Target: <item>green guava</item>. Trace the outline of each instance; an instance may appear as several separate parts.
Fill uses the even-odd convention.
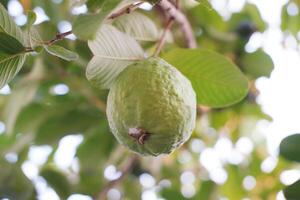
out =
[[[196,114],[196,96],[189,80],[176,69],[165,61],[159,58],[152,57],[143,61],[135,63],[129,66],[122,71],[113,84],[108,95],[107,106],[107,115],[109,124],[112,132],[119,142],[133,151],[142,155],[148,155],[157,156],[161,154],[168,154],[185,142],[190,136],[195,126]]]

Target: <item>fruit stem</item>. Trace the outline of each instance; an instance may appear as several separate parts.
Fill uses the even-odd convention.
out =
[[[135,139],[138,143],[138,144],[143,145],[146,143],[144,142],[148,140],[150,135],[146,130],[139,128],[129,128],[129,133],[128,131],[129,136]]]

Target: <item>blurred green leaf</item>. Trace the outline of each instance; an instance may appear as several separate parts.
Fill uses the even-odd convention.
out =
[[[107,0],[103,1],[100,13],[96,14],[83,14],[78,16],[75,20],[73,24],[73,31],[75,35],[81,39],[90,40],[95,38],[96,34],[96,33],[102,24],[105,19],[111,12],[121,1],[122,0]]]
[[[274,66],[273,61],[271,57],[262,50],[260,49],[253,53],[245,54],[244,54],[241,59],[241,64],[244,71],[244,72],[252,78],[256,78],[255,79],[263,76],[268,77],[270,77],[272,70],[273,72]]]
[[[284,189],[284,195],[287,199],[288,200],[297,200],[300,196],[300,180],[297,181],[291,185]]]
[[[27,16],[27,28],[29,31],[35,22],[37,18],[36,13],[33,11],[28,11]]]
[[[38,128],[36,138],[36,144],[52,144],[56,142],[65,135],[83,133],[90,128],[100,120],[102,116],[98,111],[93,110],[89,108],[89,109],[71,109],[62,110],[65,112],[59,113],[55,113],[42,123],[40,127]]]
[[[64,173],[60,171],[60,170],[53,166],[45,166],[40,172],[40,176],[42,176],[47,182],[57,193],[61,198],[66,199],[70,195],[71,189],[71,185]]]
[[[208,50],[194,49],[196,50],[180,49],[174,49],[167,53],[164,57],[168,62],[176,67],[188,78],[189,78],[197,95],[197,99],[198,103],[214,107],[226,107],[241,101],[246,95],[248,91],[248,81],[238,68],[226,58],[214,52]]]
[[[300,147],[300,134],[296,134],[289,136],[282,140],[280,146],[280,155],[289,160],[293,161],[300,162],[300,150],[299,145]]]
[[[41,59],[37,59],[31,72],[17,83],[16,87],[12,88],[14,89],[7,102],[5,106],[3,111],[4,113],[4,120],[6,124],[6,132],[9,134],[13,132],[17,118],[23,107],[30,103],[33,99],[35,95],[38,88],[39,81],[44,75],[44,67],[42,62]]]
[[[209,1],[207,0],[195,0],[197,1],[202,5],[206,7],[207,8],[212,9],[212,7]]]
[[[216,199],[216,184],[212,181],[205,181],[201,182],[199,191],[196,194],[192,199],[199,200],[207,200]]]
[[[0,198],[7,198],[17,200],[30,200],[33,198],[34,192],[35,194],[34,188],[30,180],[24,175],[22,171],[18,166],[11,164],[9,164],[5,161],[1,160],[0,163]]]
[[[84,140],[79,146],[76,154],[80,160],[80,164],[81,168],[87,168],[85,169],[94,168],[92,167],[98,168],[98,165],[103,164],[103,160],[104,161],[109,157],[110,153],[114,150],[115,144],[115,140],[113,136],[110,132],[107,122],[108,121],[103,121],[100,125],[99,127],[92,129],[85,134],[86,136]]]

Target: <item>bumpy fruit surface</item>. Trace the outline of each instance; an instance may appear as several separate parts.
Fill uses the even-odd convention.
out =
[[[151,155],[156,156],[169,153],[182,144],[189,138],[195,126],[196,112],[196,96],[189,80],[185,77],[175,68],[160,58],[150,58],[144,61],[130,65],[119,75],[112,86],[108,96],[107,107],[107,116],[111,130],[119,142],[128,147],[135,152],[144,155]]]

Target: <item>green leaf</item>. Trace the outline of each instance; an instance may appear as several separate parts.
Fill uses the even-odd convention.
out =
[[[300,180],[297,181],[291,185],[284,189],[284,195],[287,199],[288,200],[295,200],[299,199],[300,195]]]
[[[209,9],[212,9],[212,7],[209,1],[207,0],[195,0],[198,2],[202,5]]]
[[[90,48],[94,55],[93,59],[89,63],[87,67],[86,73],[87,79],[91,82],[96,86],[102,89],[109,89],[114,80],[121,71],[129,65],[136,61],[144,59],[144,54],[143,50],[139,44],[132,38],[126,34],[121,32],[114,27],[110,25],[105,25],[98,31],[96,39],[88,42]]]
[[[75,53],[71,51],[66,49],[63,47],[55,45],[50,45],[52,46],[45,46],[46,51],[50,54],[56,56],[65,60],[70,61],[78,59],[78,55]]]
[[[268,77],[270,77],[271,73],[272,72],[274,68],[274,64],[272,58],[262,50],[260,49],[253,53],[249,54],[245,54],[241,59],[241,61],[242,67],[245,73],[250,76],[250,77],[255,79],[263,76]]]
[[[300,134],[296,134],[289,136],[282,140],[280,146],[280,155],[289,160],[293,161],[300,162],[300,150],[299,145],[300,147]]]
[[[30,29],[33,25],[35,22],[37,18],[36,13],[32,11],[28,11],[27,16],[27,29],[30,30]]]
[[[56,112],[51,115],[48,119],[43,121],[43,122],[38,128],[35,141],[36,141],[36,144],[52,144],[57,142],[64,136],[70,134],[80,133],[84,132],[97,123],[102,116],[97,110],[90,109],[73,109],[75,108],[65,110],[64,108],[60,108],[63,112]],[[52,109],[56,109],[53,106]],[[50,110],[46,112],[51,112],[51,110]]]
[[[68,199],[66,198],[70,195],[71,187],[71,186],[66,176],[60,171],[56,168],[52,166],[45,166],[40,172],[40,174],[47,182],[58,194],[58,195],[64,199]]]
[[[18,73],[22,66],[25,60],[26,56],[23,54],[21,54],[21,49],[24,50],[21,46],[24,42],[24,37],[22,32],[20,28],[16,25],[14,21],[8,14],[5,8],[0,3],[0,25],[1,39],[0,44],[1,42],[0,59],[0,89],[6,84],[13,79],[14,76]],[[4,35],[6,34],[11,36],[11,37]],[[19,42],[15,41],[18,40]]]
[[[23,52],[24,52],[25,48],[17,39],[8,34],[4,32],[0,32],[0,53],[9,54],[11,55],[16,54]]]
[[[168,62],[176,67],[188,78],[189,78],[197,95],[197,99],[198,103],[213,107],[226,107],[241,101],[246,95],[248,91],[248,81],[236,65],[235,65],[226,58],[214,52],[208,50],[194,49],[174,49],[166,54],[164,57]]]
[[[159,33],[157,28],[155,24],[150,18],[143,14],[136,12],[130,13],[132,14],[122,16],[115,20],[114,24],[117,28],[123,32],[124,32],[131,36],[137,40],[144,41],[157,41],[159,38]]]
[[[77,151],[76,155],[80,160],[80,165],[81,169],[87,170],[93,168],[98,169],[106,160],[108,158],[115,147],[116,141],[113,136],[110,132],[109,127],[106,120],[103,120],[100,124],[100,125],[88,131],[85,135],[84,141],[79,145]]]
[[[21,111],[23,107],[24,107],[32,101],[35,96],[36,92],[38,88],[39,80],[43,77],[44,73],[44,67],[42,61],[41,63],[41,59],[37,59],[31,72],[19,81],[13,89],[13,91],[9,97],[7,102],[3,110],[4,117],[4,121],[6,125],[6,131],[9,135],[13,131],[16,123],[17,118]]]
[[[24,37],[22,32],[20,28],[15,24],[14,20],[10,17],[8,13],[2,4],[0,4],[0,32],[4,32],[14,37],[20,41],[22,44],[24,41]]]
[[[205,181],[201,182],[200,188],[198,192],[196,194],[192,199],[196,200],[198,199],[205,200],[209,200],[214,199],[216,188],[217,188],[215,183],[214,182],[209,180],[210,181]]]
[[[18,166],[7,163],[6,161],[0,160],[0,172],[1,170],[0,179],[0,199],[7,199],[5,198],[12,199],[20,200],[23,199],[25,200],[29,199],[33,199],[32,197],[34,194],[34,187],[29,179],[24,175],[22,171]]]
[[[25,61],[26,55],[22,54],[13,54],[15,55],[10,55],[1,57],[1,54],[0,57],[0,88],[2,88],[4,86],[15,77],[15,75],[19,72],[23,65]]]
[[[75,20],[73,24],[73,32],[78,38],[88,40],[94,39],[98,30],[102,24],[102,23],[105,19],[111,12],[121,1],[122,0],[105,0],[101,9],[100,13],[96,14],[83,14],[78,16]]]

